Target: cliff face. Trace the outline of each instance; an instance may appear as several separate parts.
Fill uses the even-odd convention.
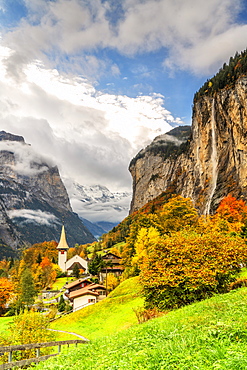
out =
[[[192,122],[192,133],[187,145],[177,143],[176,151],[170,152],[166,144],[160,145],[160,151],[151,150],[155,145],[155,140],[150,146],[140,152],[132,161],[129,168],[133,178],[133,197],[131,205],[131,212],[135,211],[149,201],[168,189],[191,199],[202,214],[207,214],[215,210],[222,198],[230,193],[234,196],[247,200],[247,80],[247,76],[238,79],[233,87],[220,90],[212,96],[203,95],[194,102]],[[156,141],[163,138],[157,137]],[[175,135],[171,130],[170,134]]]
[[[3,132],[0,132],[0,238],[2,242],[15,248],[26,243],[35,243],[42,242],[46,240],[59,240],[62,224],[65,224],[68,243],[72,246],[76,243],[82,244],[96,240],[84,225],[76,214],[72,212],[67,192],[64,185],[61,180],[57,167],[47,163],[46,161],[35,154],[31,147],[25,143],[22,137]]]

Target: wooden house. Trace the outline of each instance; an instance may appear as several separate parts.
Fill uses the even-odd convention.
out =
[[[91,283],[92,284],[87,284],[81,288],[77,289],[71,290],[68,296],[73,305],[73,311],[76,311],[89,305],[95,304],[106,297],[106,289],[103,285]],[[72,289],[76,287],[75,286],[70,288]]]
[[[102,256],[102,258],[106,265],[101,269],[101,273],[100,275],[101,281],[103,281],[108,273],[112,273],[116,276],[120,276],[122,273],[124,269],[121,263],[122,258],[110,252],[109,252]]]

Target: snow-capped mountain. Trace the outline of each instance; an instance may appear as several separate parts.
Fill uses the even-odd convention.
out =
[[[131,196],[132,196],[131,192],[111,192],[107,187],[100,185],[94,185],[90,186],[78,184],[67,179],[64,179],[65,184],[69,195],[70,201],[73,211],[77,213],[82,218],[89,220],[90,222],[97,223],[101,221],[105,221],[117,224],[128,215],[130,206]]]

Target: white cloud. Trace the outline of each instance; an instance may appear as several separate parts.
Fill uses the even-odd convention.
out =
[[[44,212],[40,210],[21,209],[17,210],[12,210],[8,212],[8,216],[14,221],[15,218],[21,218],[25,220],[21,221],[23,223],[36,223],[42,225],[46,225],[48,226],[55,223],[59,223],[58,220],[55,215],[51,214],[47,212]]]
[[[168,52],[168,58],[164,54],[165,66],[184,69],[199,73],[204,73],[212,70],[224,61],[226,57],[246,47],[246,25],[237,23],[237,16],[241,9],[242,0],[196,0],[146,0],[122,1],[123,15],[113,22],[109,16],[115,7],[114,3],[97,0],[90,2],[82,0],[68,0],[52,1],[38,0],[34,1],[26,0],[28,15],[15,29],[7,30],[3,37],[3,42],[15,51],[6,61],[9,73],[16,78],[22,78],[22,67],[31,60],[38,59],[68,68],[72,65],[74,71],[81,71],[86,76],[92,78],[102,71],[119,75],[119,66],[109,60],[103,60],[93,55],[95,50],[107,47],[128,55],[151,52],[165,48]],[[210,53],[207,52],[211,44]]]
[[[40,173],[48,170],[47,164],[43,162],[47,162],[48,158],[44,159],[39,155],[29,146],[22,143],[10,141],[0,141],[0,151],[8,151],[14,153],[14,161],[12,164],[12,160],[9,164],[9,167],[16,173],[20,175],[34,176]]]
[[[63,177],[71,177],[80,183],[92,184],[103,183],[111,189],[130,189],[131,180],[127,169],[132,156],[156,136],[169,130],[172,124],[178,124],[183,122],[175,118],[163,106],[164,99],[161,95],[147,96],[142,96],[134,98],[105,94],[95,89],[87,80],[59,74],[57,70],[45,69],[39,62],[28,65],[23,71],[26,77],[24,81],[15,83],[6,76],[3,66],[0,70],[1,75],[0,90],[0,122],[2,129],[24,136],[25,140],[40,154],[51,159],[52,163],[57,163]],[[6,48],[1,52],[6,56]]]

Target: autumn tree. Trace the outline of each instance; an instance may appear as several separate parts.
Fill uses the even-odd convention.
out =
[[[164,233],[169,233],[193,226],[197,224],[198,220],[198,215],[197,211],[193,206],[191,199],[183,197],[179,195],[173,197],[163,206],[163,210],[159,213],[160,223],[162,227]]]
[[[217,216],[231,223],[236,222],[241,222],[243,223],[247,218],[247,207],[245,203],[242,199],[238,200],[230,194],[227,197],[223,198],[217,210],[216,211],[216,216]]]
[[[247,258],[247,251],[245,242],[239,237],[233,237],[216,232],[202,235],[199,235],[194,232],[176,232],[169,236],[160,236],[154,231],[146,231],[142,230],[139,235],[136,248],[139,250],[139,256],[135,256],[140,269],[140,281],[143,287],[147,309],[148,308],[158,307],[159,309],[176,308],[194,301],[205,299],[215,293],[221,293],[226,292],[230,283],[236,278],[241,266],[246,264]]]
[[[104,284],[106,287],[107,294],[116,288],[119,284],[119,279],[112,273],[108,273],[104,281]]]
[[[3,277],[1,278],[0,279],[0,312],[2,313],[3,311],[6,307],[6,305],[11,297],[13,293],[14,287],[11,281],[8,279],[4,277]]]
[[[35,268],[36,271],[34,276],[37,289],[44,289],[49,287],[55,282],[57,274],[56,270],[57,270],[56,265],[52,264],[48,257],[43,257],[42,261],[41,261],[40,265]]]

